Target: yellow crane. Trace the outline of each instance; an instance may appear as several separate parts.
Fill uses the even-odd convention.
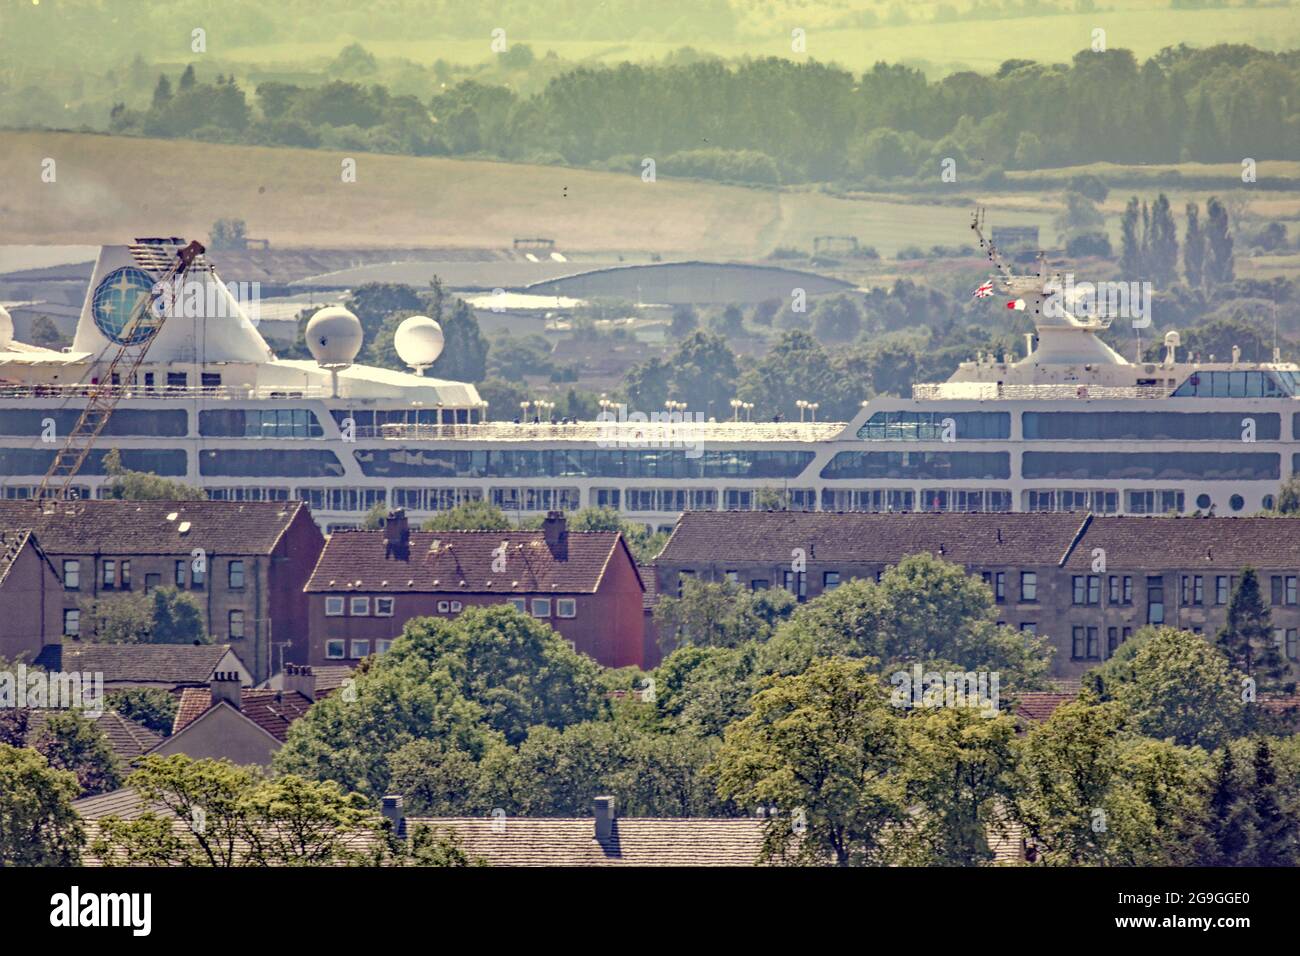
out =
[[[129,343],[134,332],[148,322],[149,333],[142,341],[134,345],[118,344],[99,379],[90,386],[86,403],[76,423],[62,446],[56,453],[38,489],[36,500],[65,497],[72,481],[77,475],[123,394],[133,381],[167,315],[165,310],[153,313],[152,319],[145,314],[154,308],[160,294],[157,290],[167,288],[177,277],[182,276],[206,249],[197,241],[192,241],[177,253],[177,259],[155,284],[155,291],[140,295],[123,330],[122,338]],[[99,365],[106,356],[102,354],[95,364]]]

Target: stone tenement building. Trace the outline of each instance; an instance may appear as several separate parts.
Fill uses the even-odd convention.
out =
[[[677,595],[684,575],[712,581],[730,579],[750,588],[785,587],[803,602],[852,578],[876,578],[907,555],[926,551],[982,576],[993,591],[1000,623],[1049,637],[1055,649],[1051,673],[1057,678],[1075,678],[1110,656],[1120,643],[1145,624],[1165,624],[1212,635],[1221,627],[1242,568],[1255,567],[1271,614],[1275,639],[1294,670],[1300,660],[1300,523],[1284,518],[1097,516],[1086,513],[916,513],[686,512],[655,563],[659,594]]]
[[[61,592],[53,620],[45,620],[45,633],[23,639],[48,644],[91,638],[91,622],[82,620],[84,599],[173,586],[195,597],[203,609],[207,633],[214,643],[228,644],[257,682],[266,679],[285,662],[307,663],[306,600],[303,590],[323,546],[323,536],[303,502],[145,501],[93,500],[60,501],[0,500],[0,527],[31,529],[57,575]]]

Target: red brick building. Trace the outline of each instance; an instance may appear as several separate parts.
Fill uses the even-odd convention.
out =
[[[539,531],[410,531],[404,511],[390,512],[382,531],[342,530],[330,534],[306,589],[311,647],[308,663],[313,666],[358,659],[387,649],[413,617],[453,618],[468,607],[509,603],[551,626],[576,648],[606,666],[649,665],[644,638],[643,584],[633,556],[620,532],[569,532],[562,512],[551,512]]]
[[[58,626],[62,604],[61,584],[53,564],[41,548],[34,534],[26,528],[0,530],[0,659],[33,661],[41,652],[46,634]]]
[[[284,662],[305,663],[307,650],[305,585],[323,544],[323,537],[306,504],[299,502],[265,502],[80,500],[76,501],[0,501],[0,527],[30,528],[57,573],[55,611],[47,615],[37,644],[92,639],[91,622],[81,620],[83,600],[171,585],[192,595],[203,608],[207,633],[214,644],[229,644],[256,681],[263,681]]]

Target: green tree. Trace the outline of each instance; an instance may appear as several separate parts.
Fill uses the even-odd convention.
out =
[[[1137,196],[1132,196],[1126,205],[1121,221],[1121,255],[1120,264],[1121,274],[1130,280],[1134,277],[1139,277],[1145,274],[1145,264],[1142,258],[1141,242],[1138,232],[1138,222],[1139,202]]]
[[[763,853],[766,859],[787,863],[848,866],[881,864],[890,860],[888,840],[905,816],[905,796],[897,774],[905,752],[902,720],[891,711],[886,691],[866,662],[832,659],[816,662],[802,674],[776,679],[752,699],[752,713],[727,729],[717,760],[718,794],[749,811],[774,806],[778,811],[766,828]]]
[[[756,692],[759,679],[755,644],[751,642],[734,647],[684,645],[672,652],[652,674],[656,715],[676,731],[684,731],[698,737],[720,737],[727,726],[749,714],[751,697]]]
[[[91,850],[109,865],[171,865],[221,867],[250,866],[316,866],[363,862],[363,855],[349,845],[358,834],[368,832],[377,838],[384,824],[357,793],[345,793],[333,782],[313,782],[288,773],[268,780],[254,771],[225,761],[195,760],[180,754],[166,757],[147,755],[126,781],[145,801],[164,807],[128,820],[112,816],[102,819]],[[176,818],[187,823],[183,828],[174,826]]]
[[[1257,572],[1250,567],[1243,569],[1230,601],[1224,627],[1217,634],[1216,643],[1227,659],[1229,666],[1255,679],[1260,687],[1275,688],[1286,677],[1286,666],[1273,639],[1270,609],[1264,601]]]
[[[1207,222],[1205,228],[1206,250],[1204,264],[1204,277],[1207,288],[1223,285],[1233,281],[1234,275],[1233,240],[1229,230],[1229,217],[1225,206],[1214,196],[1207,201]]]
[[[683,341],[669,363],[673,370],[673,394],[679,400],[686,402],[690,409],[714,416],[728,409],[730,400],[735,394],[735,385],[738,375],[735,356],[720,337],[697,331]]]
[[[36,751],[0,743],[0,867],[44,866],[77,866],[80,862],[80,850],[84,842],[84,829],[71,803],[79,797],[80,787],[75,774],[50,767],[46,759]]]
[[[247,247],[246,234],[246,223],[241,219],[218,219],[213,224],[210,235],[210,247],[215,250],[243,250]]]
[[[194,595],[171,586],[155,588],[148,592],[134,592],[82,596],[81,600],[83,631],[99,643],[135,643],[180,644],[206,643],[210,640],[206,632],[203,609]]]
[[[164,736],[170,735],[178,707],[177,697],[160,688],[131,688],[109,692],[105,699],[105,707]]]
[[[478,382],[485,379],[489,346],[470,307],[462,299],[456,298],[450,308],[446,307],[440,282],[435,278],[432,295],[434,318],[441,325],[444,336],[444,349],[429,370],[429,376],[463,382]]]
[[[107,484],[107,496],[114,499],[137,500],[205,500],[207,496],[203,489],[186,485],[181,482],[162,478],[152,473],[133,471],[123,467],[120,450],[113,448],[104,457],[104,470],[110,480]]]
[[[988,839],[991,832],[1009,832],[1011,822],[1006,809],[1016,795],[1013,773],[1018,759],[1015,749],[1016,719],[1003,713],[991,718],[970,707],[946,707],[916,712],[905,721],[907,758],[901,772],[909,806],[913,808],[900,841],[902,858],[911,865],[971,866],[986,863],[994,857]]]
[[[1205,760],[1203,751],[1124,735],[1124,710],[1117,702],[1102,703],[1086,697],[1058,708],[1050,719],[1032,728],[1025,740],[1017,777],[1015,807],[1036,857],[1048,865],[1173,865],[1187,861]]]
[[[699,319],[695,309],[688,305],[683,304],[674,307],[668,333],[675,339],[683,338],[697,330],[699,326]]]
[[[29,741],[29,745],[44,756],[52,769],[74,772],[81,788],[81,796],[91,796],[117,789],[122,781],[116,758],[104,733],[91,721],[74,711],[57,712],[49,711],[44,723]]]
[[[463,697],[482,708],[485,724],[514,744],[523,739],[531,726],[542,724],[557,728],[598,716],[605,706],[599,680],[599,664],[576,651],[551,628],[508,605],[469,608],[453,621],[423,618],[409,622],[401,638],[380,661],[383,665],[390,657],[395,667],[414,660],[422,667],[436,668],[451,676]]]
[[[1276,510],[1279,514],[1292,516],[1300,513],[1300,475],[1294,474],[1283,482],[1277,501],[1277,506]]]
[[[512,529],[512,524],[501,509],[483,500],[476,499],[464,502],[449,510],[440,513],[426,520],[421,526],[422,531],[461,531],[482,530],[495,531]]]
[[[681,597],[662,595],[656,604],[654,615],[662,646],[666,649],[686,643],[703,647],[735,647],[748,641],[763,642],[770,638],[776,625],[790,616],[796,605],[794,597],[782,589],[755,591],[728,580],[715,583],[688,578],[683,580]]]
[[[1132,679],[1111,682],[1107,692],[1123,707],[1130,727],[1143,735],[1157,739],[1171,739],[1180,746],[1199,746],[1213,750],[1242,727],[1245,714],[1240,675],[1232,670],[1227,660],[1199,634],[1162,626],[1142,640],[1132,656]]]
[[[1168,198],[1162,192],[1153,204],[1151,211],[1151,233],[1149,269],[1151,279],[1157,287],[1168,288],[1177,278],[1178,243],[1176,227]]]
[[[1184,273],[1188,285],[1193,288],[1202,287],[1206,245],[1205,237],[1200,227],[1198,206],[1196,202],[1187,202],[1185,209],[1187,221],[1184,242]]]

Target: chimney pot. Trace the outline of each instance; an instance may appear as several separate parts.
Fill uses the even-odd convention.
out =
[[[389,512],[385,518],[382,531],[385,543],[385,556],[397,556],[404,559],[409,552],[409,523],[404,509],[398,508]]]
[[[394,835],[404,839],[406,835],[406,831],[403,804],[403,797],[399,795],[387,795],[382,798],[382,813],[384,818],[390,822]]]
[[[595,838],[599,841],[606,841],[612,838],[616,807],[615,796],[596,796],[593,801],[593,808],[595,820]]]
[[[549,511],[543,523],[542,528],[546,545],[553,555],[558,559],[563,560],[567,559],[567,521],[563,511]]]
[[[237,672],[215,672],[209,682],[212,705],[225,701],[237,710],[242,710],[242,688]]]
[[[287,693],[297,692],[313,702],[316,698],[316,680],[313,669],[308,665],[286,664],[283,682],[283,691]]]

